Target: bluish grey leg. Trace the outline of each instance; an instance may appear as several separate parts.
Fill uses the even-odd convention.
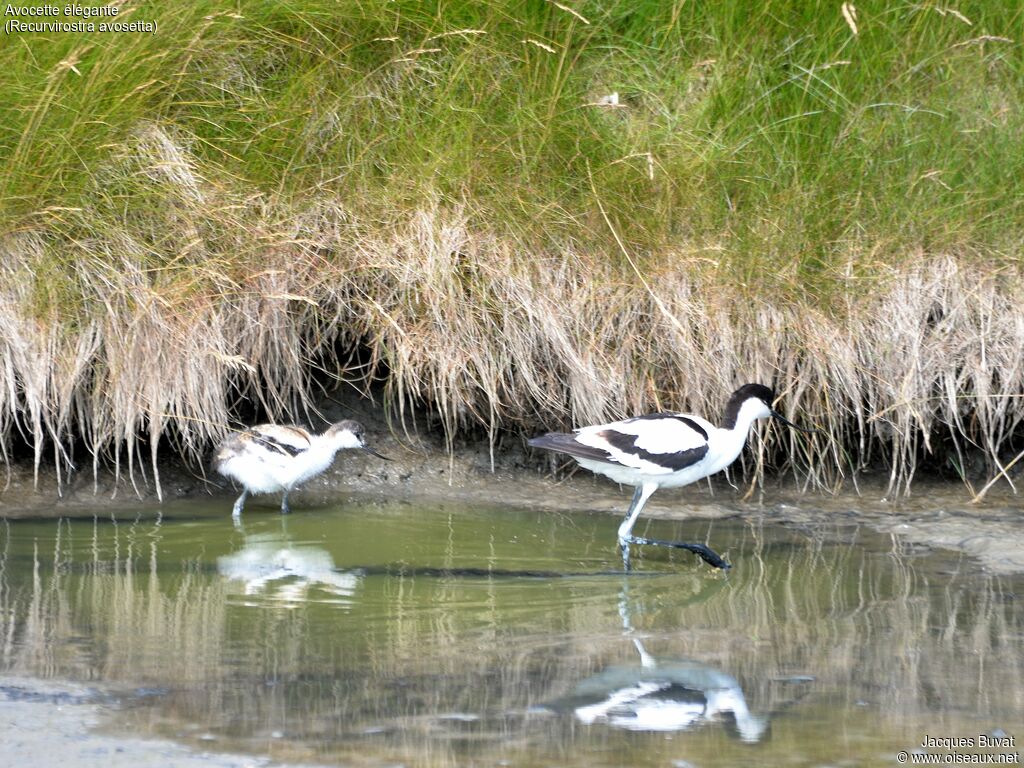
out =
[[[618,530],[618,540],[623,559],[623,564],[626,571],[630,571],[629,544],[634,544],[663,546],[684,549],[695,553],[712,566],[727,571],[731,566],[716,553],[705,545],[686,542],[673,542],[636,536],[632,534],[633,527],[640,512],[658,486],[651,484],[639,486],[634,494],[632,503],[625,519]]]
[[[245,490],[237,499],[233,506],[232,515],[235,518],[239,518],[243,509],[246,498],[248,494],[248,490]]]
[[[631,534],[632,529],[643,507],[656,489],[657,485],[647,484],[636,488],[630,507],[623,521],[618,530],[618,542],[623,561],[624,570],[628,572],[631,568],[629,545],[634,539]]]

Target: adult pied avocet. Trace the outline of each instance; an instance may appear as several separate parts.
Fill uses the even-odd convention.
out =
[[[364,429],[359,423],[351,420],[343,420],[332,425],[323,434],[313,435],[301,427],[269,424],[258,425],[233,435],[222,442],[215,455],[213,465],[218,473],[241,484],[244,490],[233,505],[233,517],[239,518],[249,493],[272,493],[284,490],[281,506],[281,514],[289,513],[288,494],[299,484],[319,474],[329,467],[339,450],[360,448],[382,459],[388,459],[366,445]]]
[[[675,547],[693,551],[714,567],[728,569],[730,565],[706,545],[649,539],[632,535],[632,530],[638,516],[649,498],[657,489],[682,487],[720,471],[728,466],[739,456],[754,420],[773,417],[803,432],[817,432],[793,424],[771,407],[776,395],[765,385],[750,383],[739,387],[731,396],[726,406],[722,426],[718,428],[700,416],[681,413],[655,413],[610,423],[579,428],[571,433],[550,433],[529,440],[529,445],[570,455],[584,468],[636,489],[626,517],[618,530],[618,541],[625,567],[629,569],[629,544],[649,544]]]

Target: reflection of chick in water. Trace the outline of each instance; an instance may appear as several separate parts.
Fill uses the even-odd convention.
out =
[[[263,594],[285,602],[301,602],[309,599],[308,592],[311,586],[344,599],[338,602],[347,603],[354,594],[361,578],[360,574],[338,570],[329,552],[321,547],[302,545],[294,546],[277,535],[246,536],[246,545],[235,553],[217,558],[218,571],[226,578],[243,582],[245,595]]]
[[[751,714],[736,678],[703,663],[687,660],[657,662],[647,654],[640,640],[633,639],[641,659],[641,667],[612,667],[580,683],[573,692],[572,703],[575,716],[586,724],[605,722],[615,727],[641,731],[673,731],[689,729],[727,717],[743,742],[757,742],[763,738],[768,728],[767,718]]]

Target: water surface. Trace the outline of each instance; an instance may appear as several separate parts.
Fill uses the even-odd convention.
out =
[[[283,760],[360,765],[768,766],[895,765],[896,752],[915,748],[925,736],[969,736],[996,730],[1024,738],[1024,613],[1021,577],[988,575],[970,558],[915,548],[846,524],[793,528],[733,521],[702,523],[640,521],[649,536],[706,540],[736,565],[728,575],[713,571],[689,553],[640,549],[634,574],[624,575],[613,544],[618,520],[608,515],[569,515],[497,507],[353,503],[286,516],[253,505],[235,528],[223,503],[170,504],[159,521],[100,511],[91,519],[0,521],[0,671],[10,675],[92,682],[113,693],[109,731],[169,737],[201,748],[248,752]]]

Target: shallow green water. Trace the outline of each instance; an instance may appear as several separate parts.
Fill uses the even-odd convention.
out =
[[[86,681],[116,692],[109,730],[170,737],[207,749],[242,751],[288,760],[364,765],[770,766],[895,765],[897,751],[914,749],[927,736],[975,736],[998,729],[1024,739],[1024,578],[988,576],[970,559],[918,550],[854,527],[795,529],[743,523],[649,523],[648,535],[707,540],[736,565],[728,576],[713,572],[690,554],[640,549],[634,574],[622,575],[613,544],[617,519],[604,515],[567,515],[503,508],[352,504],[282,516],[254,505],[235,529],[223,502],[170,504],[161,520],[112,518],[0,522],[0,671],[13,675]]]

